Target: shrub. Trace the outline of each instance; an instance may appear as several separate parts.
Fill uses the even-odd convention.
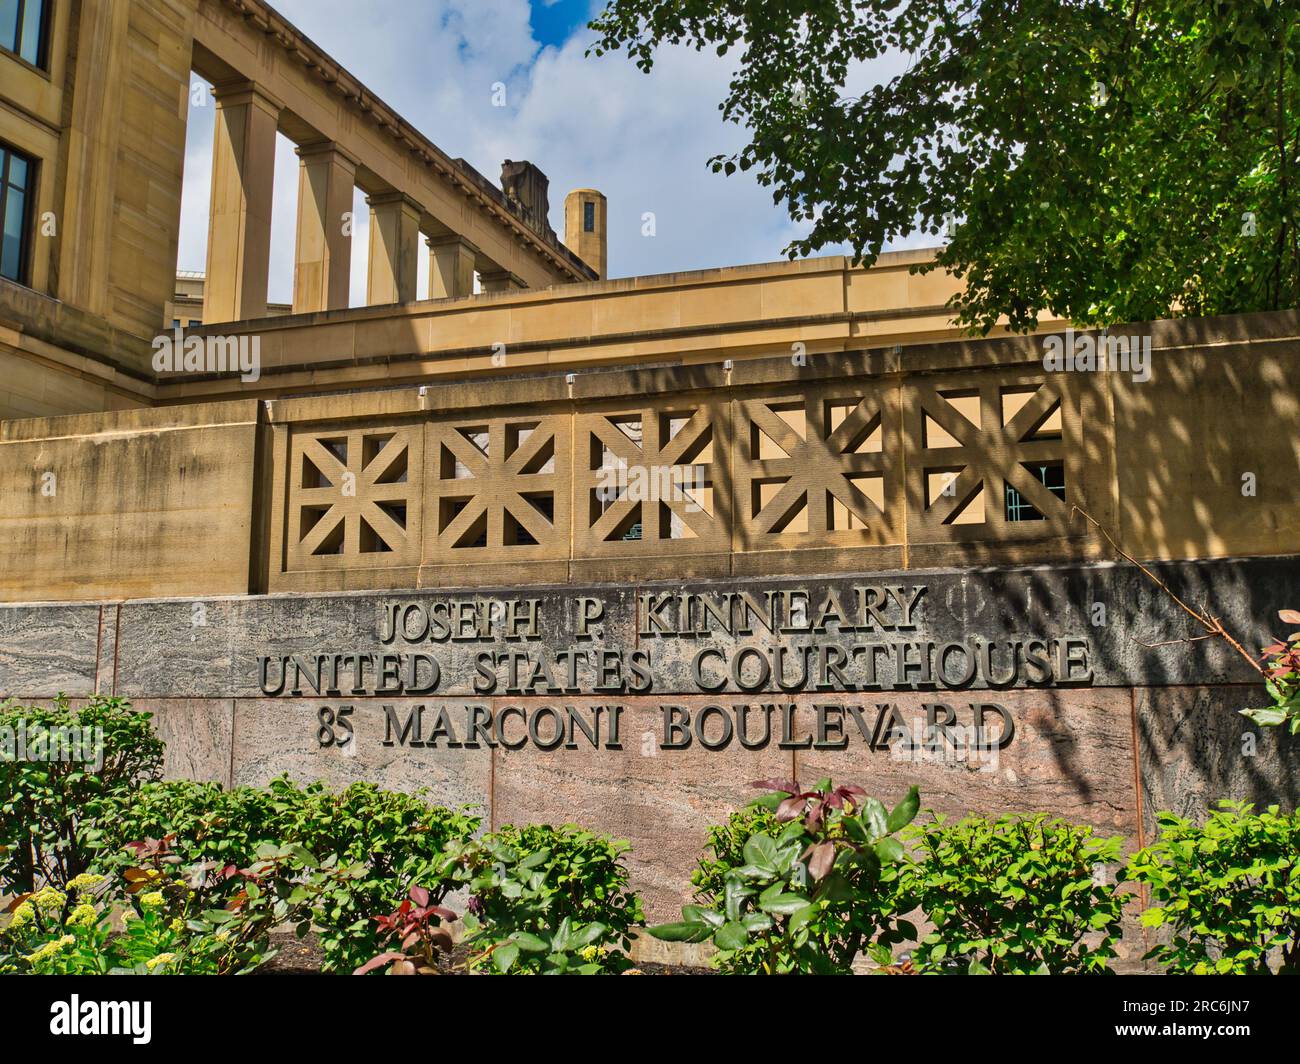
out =
[[[270,933],[285,925],[292,925],[298,938],[304,937],[321,914],[322,899],[331,897],[364,872],[363,867],[340,864],[333,855],[322,862],[303,847],[268,844],[259,845],[257,859],[246,869],[225,868],[220,874],[235,883],[235,889],[223,907],[207,909],[189,918],[187,925],[197,936],[188,946],[195,970],[210,970],[218,974],[242,974],[256,970],[273,957],[276,951],[270,947]]]
[[[1085,973],[1106,971],[1119,935],[1124,897],[1095,877],[1097,867],[1118,862],[1122,838],[1094,839],[1091,829],[1044,816],[1004,816],[994,821],[972,817],[950,824],[936,814],[930,824],[917,826],[908,833],[917,845],[916,862],[906,870],[910,891],[935,927],[915,949],[913,960],[918,971],[969,971],[973,973]]]
[[[402,904],[393,913],[375,918],[383,944],[401,946],[380,953],[355,970],[353,974],[363,975],[383,967],[392,975],[439,975],[442,955],[452,951],[453,938],[448,925],[458,918],[453,911],[431,903],[429,892],[418,886],[412,886]]]
[[[745,864],[743,850],[745,843],[755,834],[763,834],[776,839],[787,826],[784,822],[777,820],[775,810],[758,800],[732,813],[724,824],[708,826],[705,850],[691,876],[696,899],[710,905],[723,897],[726,878],[730,871]]]
[[[1269,708],[1244,709],[1239,712],[1262,726],[1283,726],[1292,735],[1300,734],[1300,631],[1295,631],[1284,638],[1278,638],[1262,650],[1261,659],[1265,663],[1262,669],[1266,690],[1273,703]],[[1300,626],[1300,611],[1285,609],[1278,612],[1279,618],[1288,624]]]
[[[1177,974],[1268,974],[1273,953],[1279,972],[1300,972],[1300,813],[1281,814],[1276,805],[1257,815],[1250,804],[1222,802],[1202,827],[1171,813],[1158,814],[1161,840],[1133,856],[1126,873],[1129,879],[1149,887],[1154,906],[1143,913],[1143,924],[1172,931],[1170,942],[1157,945],[1147,955]]]
[[[880,964],[892,960],[892,946],[916,934],[913,926],[895,917],[899,909],[897,863],[903,859],[903,847],[893,835],[914,818],[920,801],[915,786],[891,813],[857,786],[834,787],[828,778],[804,792],[795,781],[768,780],[754,784],[771,792],[709,832],[712,857],[702,860],[694,877],[699,904],[683,907],[683,921],[650,928],[648,933],[666,941],[712,942],[719,948],[713,964],[728,973],[847,973],[858,954],[866,948]]]
[[[127,701],[97,696],[76,710],[61,696],[52,707],[19,706],[9,701],[0,706],[0,732],[9,737],[23,736],[29,754],[42,744],[57,750],[61,736],[74,729],[99,737],[91,756],[103,759],[101,764],[55,757],[35,760],[17,756],[19,750],[0,752],[0,890],[11,893],[30,893],[39,886],[51,886],[65,893],[68,882],[90,869],[97,839],[96,817],[112,802],[160,775],[164,744],[152,733],[150,714],[133,712]]]
[[[456,885],[445,870],[444,847],[469,840],[479,828],[480,818],[429,803],[425,792],[406,793],[383,790],[371,783],[357,782],[336,794],[317,782],[299,791],[286,779],[271,784],[271,791],[287,810],[278,838],[300,845],[320,856],[336,855],[339,863],[364,869],[356,878],[338,880],[321,894],[316,917],[326,970],[351,971],[376,952],[378,930],[372,917],[396,908],[414,885],[423,889],[437,906]]]
[[[446,864],[471,893],[465,923],[473,967],[513,973],[590,974],[625,970],[633,928],[644,923],[640,901],[628,886],[628,872],[622,860],[630,845],[570,824],[556,828],[548,825],[505,826],[478,842],[455,844],[448,849]]]
[[[125,849],[130,842],[167,838],[169,854],[175,858],[174,863],[186,866],[205,861],[242,866],[252,863],[259,843],[275,840],[285,818],[274,806],[271,793],[265,789],[241,787],[227,790],[217,783],[180,780],[147,783],[135,791],[117,797],[103,815],[98,838],[100,853],[95,865],[101,870],[130,867],[136,856]]]
[[[243,867],[253,863],[264,845],[297,846],[323,861],[333,856],[337,865],[353,867],[355,874],[332,880],[318,896],[316,917],[326,970],[350,971],[375,952],[377,930],[371,917],[396,907],[414,883],[424,887],[440,902],[452,885],[441,873],[443,847],[449,842],[471,838],[480,823],[475,817],[429,804],[422,793],[387,792],[370,783],[356,783],[337,793],[317,782],[302,788],[287,778],[278,778],[266,788],[239,787],[226,791],[217,784],[174,781],[150,784],[118,801],[104,829],[101,868],[126,866],[134,857],[122,849],[131,841],[166,838],[178,865],[187,866],[205,862]]]
[[[63,891],[48,885],[33,894],[22,896],[11,908],[10,922],[0,931],[0,974],[168,974],[179,970],[179,958],[185,948],[187,931],[184,920],[167,914],[163,892],[144,892],[135,907],[123,906],[121,895],[112,891],[109,878],[89,873],[74,877]],[[114,930],[112,917],[116,909],[120,917],[120,931]]]
[[[303,848],[260,844],[255,860],[245,869],[204,863],[181,869],[166,840],[149,840],[129,847],[140,863],[112,876],[90,873],[73,878],[64,892],[48,885],[33,894],[18,896],[10,906],[11,917],[0,929],[0,973],[63,974],[242,974],[259,968],[275,955],[270,935],[287,924],[301,937],[309,930],[321,897],[337,889],[339,883],[364,873],[364,868],[339,865],[333,857],[321,863]],[[220,894],[222,903],[215,907],[211,900]]]

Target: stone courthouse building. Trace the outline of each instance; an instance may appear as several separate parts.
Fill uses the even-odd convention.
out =
[[[1221,796],[1295,803],[1297,746],[1235,713],[1265,700],[1257,675],[1118,552],[1143,560],[1189,605],[1213,610],[1249,649],[1262,645],[1281,607],[1300,607],[1300,323],[1296,312],[1137,324],[1104,336],[1070,334],[1067,366],[1044,364],[1062,322],[1034,336],[963,337],[944,309],[958,282],[942,272],[913,273],[927,252],[887,253],[869,270],[835,257],[610,280],[606,235],[613,204],[592,188],[567,193],[562,236],[551,229],[547,180],[535,165],[506,161],[499,185],[443,151],[261,0],[18,0],[0,6],[0,694],[29,699],[114,693],[155,714],[172,774],[249,785],[280,775],[428,788],[440,803],[474,803],[491,823],[575,820],[632,840],[631,867],[655,917],[675,911],[705,834],[765,776],[858,782],[891,804],[915,781],[926,805],[948,813],[1046,810],[1141,844],[1162,808],[1197,814]],[[181,188],[193,74],[210,84],[215,115],[208,255],[201,300],[174,332]],[[292,308],[267,305],[276,134],[296,143],[299,165]],[[352,238],[343,223],[359,187],[370,209],[367,306],[348,307]],[[1121,368],[1081,357],[1100,348],[1131,355]],[[429,299],[416,299],[421,256],[428,256]]]

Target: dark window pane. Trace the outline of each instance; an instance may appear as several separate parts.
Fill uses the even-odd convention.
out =
[[[27,189],[28,164],[26,160],[16,155],[10,154],[7,181],[9,185],[22,189]]]
[[[1063,463],[1049,463],[1047,464],[1026,464],[1025,466],[1053,495],[1065,502],[1066,490]],[[1018,490],[1006,483],[1006,519],[1013,522],[1046,520],[1044,515],[1024,499]]]
[[[9,189],[6,198],[3,210],[3,237],[0,246],[0,274],[11,280],[22,282],[22,254],[24,215],[24,194],[16,189]]]
[[[43,0],[25,0],[19,54],[30,63],[39,64],[41,60],[41,41],[43,26]]]
[[[0,48],[4,48],[12,52],[17,50],[18,34],[18,18],[20,4],[19,0],[0,0]]]
[[[595,206],[594,202],[588,201],[584,203],[584,231],[589,232],[594,232],[595,220]]]

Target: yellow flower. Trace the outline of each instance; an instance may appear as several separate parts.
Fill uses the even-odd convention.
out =
[[[68,926],[81,926],[90,927],[95,925],[98,921],[98,913],[93,905],[83,903],[76,906],[66,921]]]
[[[142,907],[147,908],[159,908],[163,906],[164,902],[164,898],[161,890],[147,893],[141,895],[139,899]]]
[[[28,962],[36,963],[58,952],[62,949],[75,943],[75,935],[67,934],[56,940],[50,940],[27,957]]]
[[[88,873],[84,873],[75,877],[69,881],[68,885],[70,889],[78,891],[84,891],[89,890],[105,882],[105,876]]]
[[[178,934],[184,930],[185,926],[185,922],[180,917],[176,917],[170,922],[169,927],[172,932]]]
[[[33,907],[29,901],[24,901],[15,910],[12,915],[12,919],[8,927],[9,931],[17,930],[31,923],[34,917],[34,911]]]
[[[581,956],[586,962],[591,963],[595,961],[602,956],[605,951],[603,947],[594,944],[586,947],[581,951]]]
[[[39,912],[44,913],[54,912],[61,908],[67,900],[66,894],[52,887],[46,886],[32,896],[31,901]]]
[[[151,971],[160,966],[173,963],[176,959],[175,953],[162,953],[146,961],[145,964],[147,970]]]

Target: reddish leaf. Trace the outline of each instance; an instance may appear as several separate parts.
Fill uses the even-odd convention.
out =
[[[1300,624],[1300,611],[1289,609],[1284,609],[1279,611],[1278,615],[1280,619],[1289,624]]]
[[[400,952],[390,951],[379,954],[361,966],[354,970],[354,975],[363,975],[393,961],[403,959],[405,955]]]
[[[410,897],[419,907],[427,906],[429,901],[429,893],[426,889],[417,885],[412,885],[409,892]]]
[[[815,847],[808,865],[808,870],[814,881],[819,881],[829,873],[834,864],[835,854],[835,848],[833,842],[825,841]]]
[[[799,784],[793,780],[772,778],[751,782],[750,786],[755,788],[783,792],[790,794],[795,794],[799,792]]]
[[[805,804],[805,798],[799,794],[782,801],[776,811],[775,816],[778,821],[786,821],[793,820],[801,814]]]

